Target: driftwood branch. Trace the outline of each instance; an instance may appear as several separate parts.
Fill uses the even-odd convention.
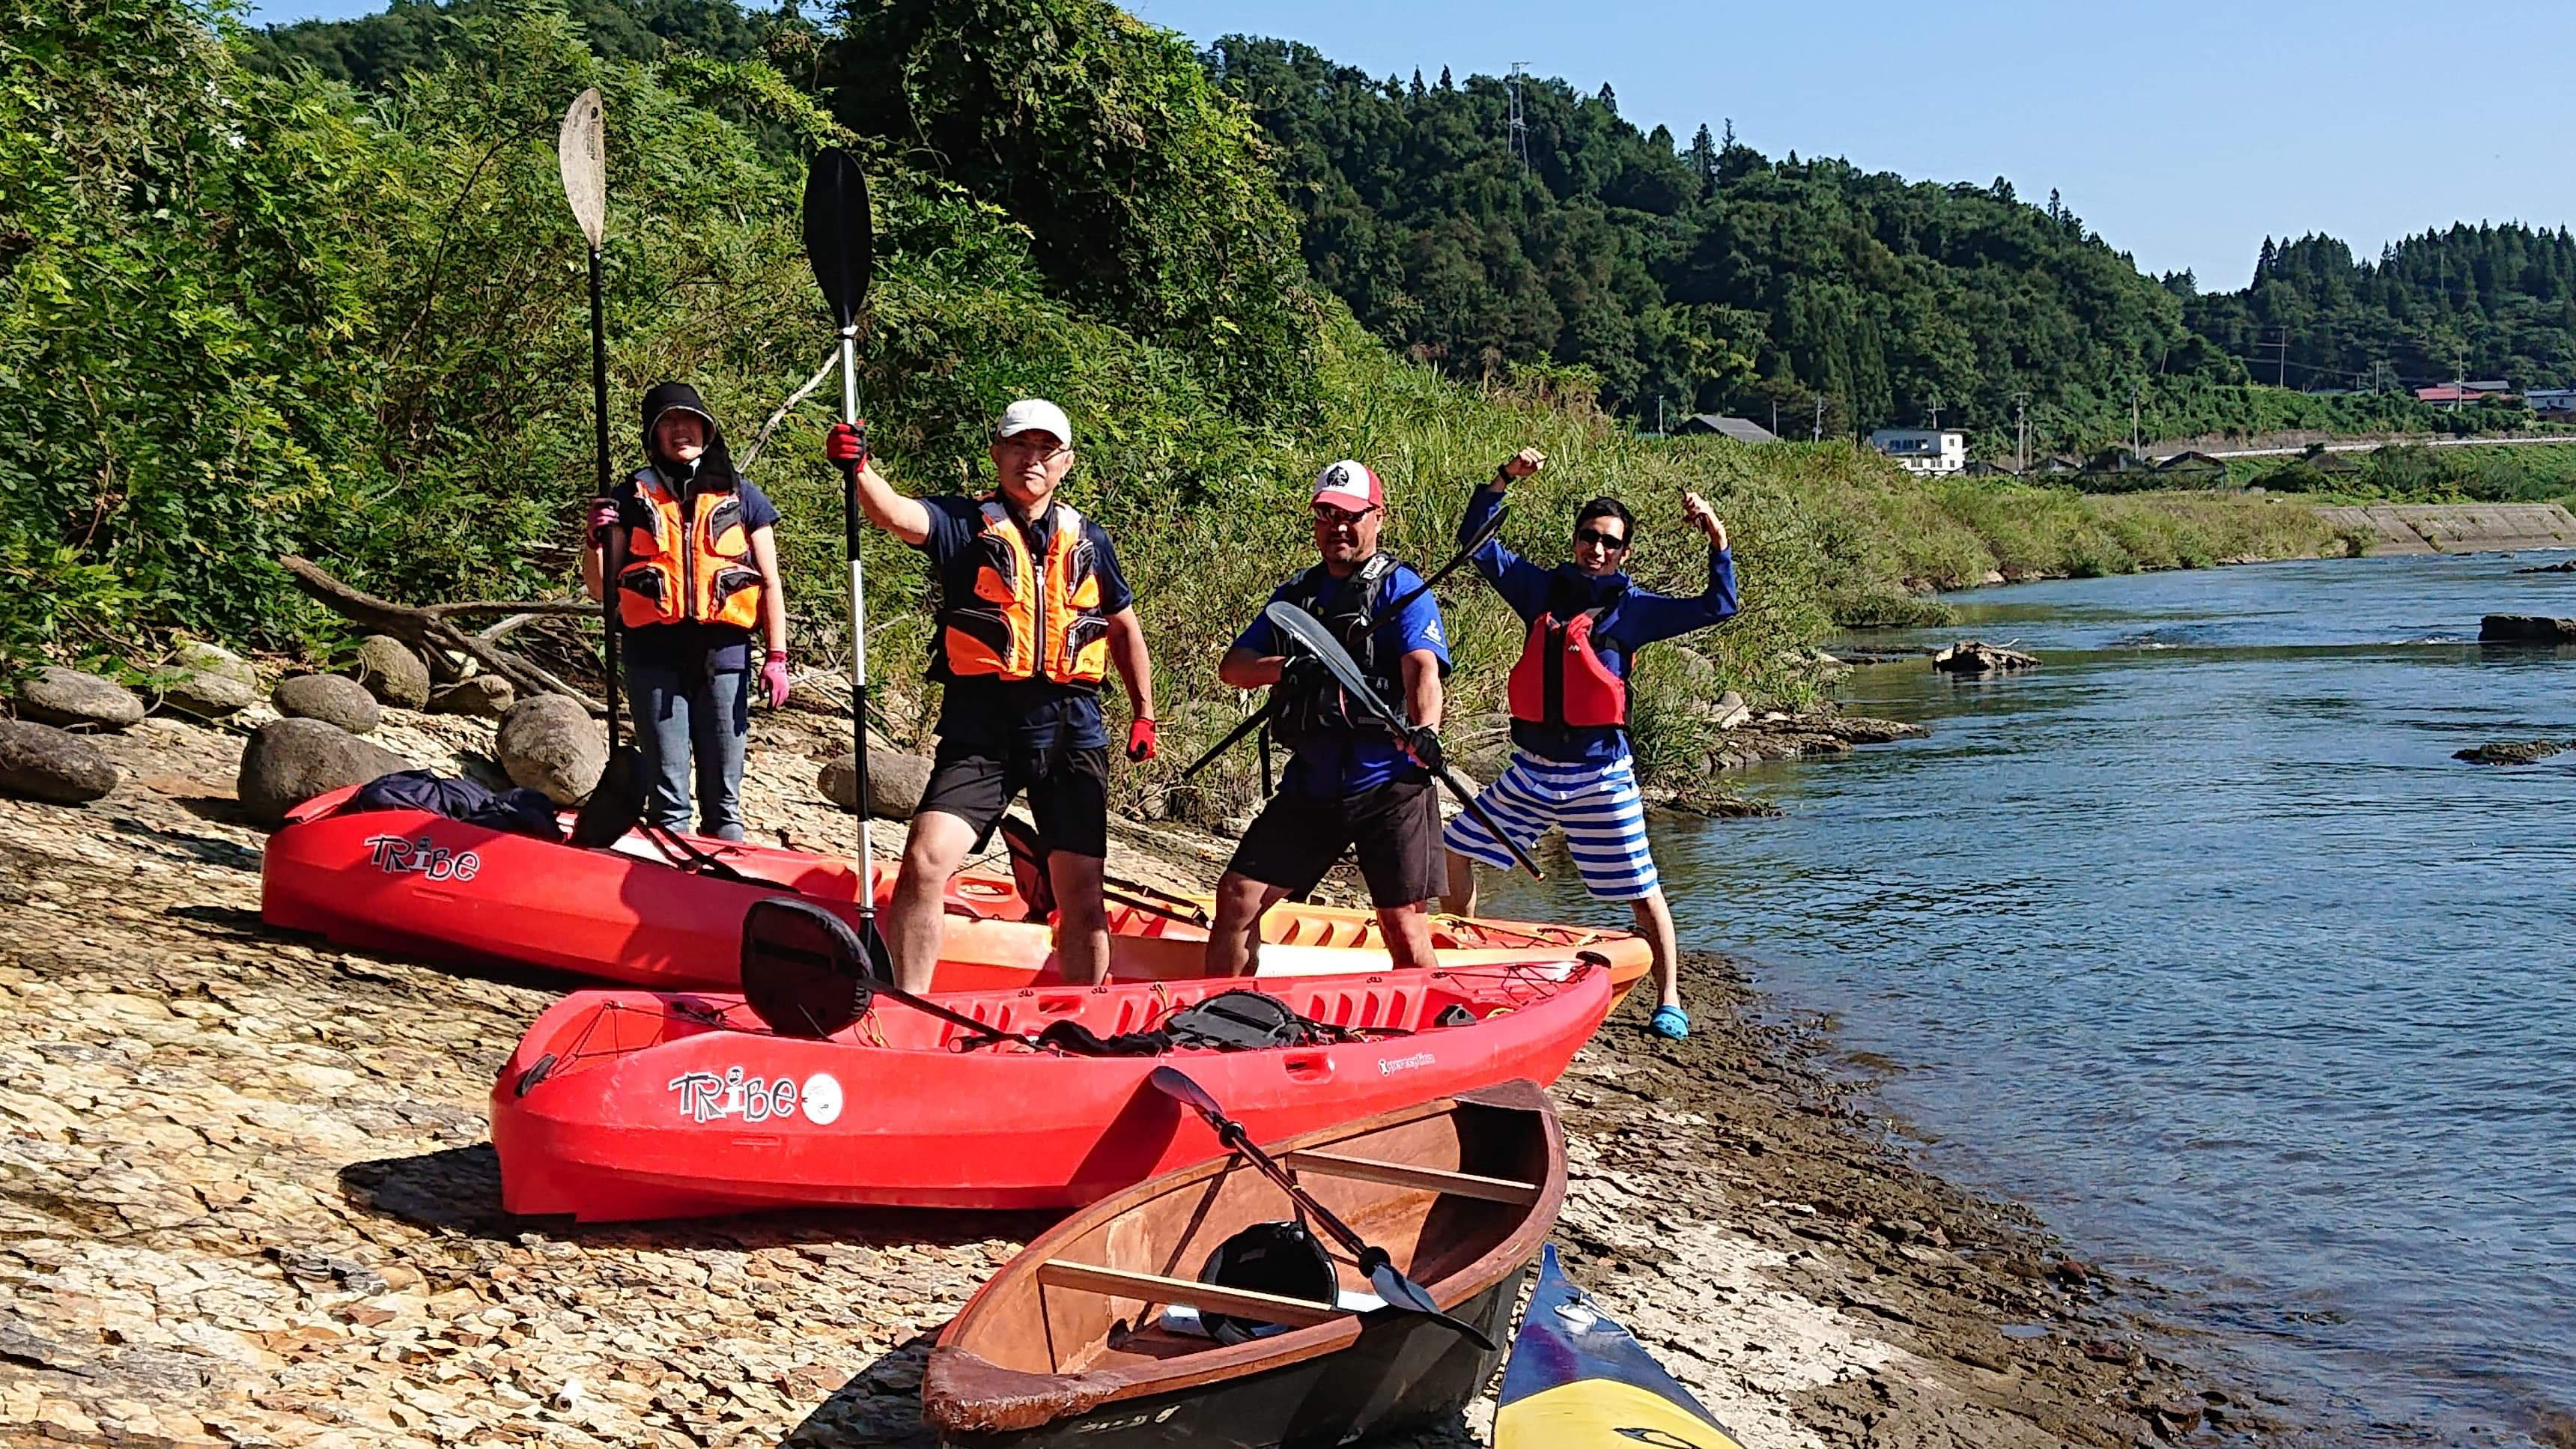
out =
[[[384,633],[422,651],[450,651],[464,654],[511,683],[521,694],[557,693],[588,703],[588,696],[552,674],[479,635],[468,633],[448,621],[448,616],[497,611],[531,615],[597,615],[598,605],[531,602],[492,604],[448,604],[419,607],[393,603],[348,586],[308,560],[288,554],[279,561],[299,589],[342,616],[374,632]]]

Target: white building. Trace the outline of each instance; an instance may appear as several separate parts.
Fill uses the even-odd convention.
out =
[[[1965,433],[1959,429],[1879,429],[1869,436],[1871,447],[1897,461],[1910,472],[1937,475],[1955,474],[1966,466]]]

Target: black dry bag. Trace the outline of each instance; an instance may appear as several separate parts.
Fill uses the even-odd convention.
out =
[[[1255,1222],[1222,1242],[1211,1254],[1198,1277],[1200,1282],[1330,1305],[1339,1302],[1338,1274],[1324,1247],[1300,1221]],[[1217,1342],[1230,1345],[1247,1341],[1268,1325],[1264,1320],[1203,1311],[1201,1321]]]

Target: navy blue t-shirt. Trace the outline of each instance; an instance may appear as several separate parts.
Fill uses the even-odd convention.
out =
[[[1109,741],[1096,687],[1065,685],[1041,678],[1007,681],[987,676],[947,678],[937,730],[943,749],[983,753],[1003,750],[1042,751],[1061,745],[1074,749],[1106,748]],[[928,512],[931,528],[920,547],[940,577],[943,600],[971,597],[980,560],[975,538],[983,531],[982,499],[951,495],[920,499]],[[1104,617],[1131,608],[1133,597],[1106,532],[1086,514],[1082,522],[1092,547]],[[1058,514],[1052,506],[1043,519],[1020,525],[1033,554],[1042,558],[1053,537]],[[942,677],[934,651],[933,679]]]
[[[632,662],[659,669],[703,670],[712,673],[749,671],[751,664],[749,644],[754,631],[727,625],[683,622],[626,627],[621,641]],[[746,533],[777,525],[780,515],[775,506],[755,484],[737,479]],[[619,485],[610,495],[620,508],[621,527],[651,529],[654,524],[651,507],[642,500],[638,485],[643,473]]]
[[[1283,791],[1320,798],[1346,798],[1418,769],[1409,754],[1391,740],[1374,735],[1336,735],[1305,741],[1291,759],[1282,780]],[[1379,612],[1374,628],[1380,658],[1399,658],[1416,650],[1431,650],[1444,672],[1451,664],[1437,602],[1428,590],[1422,590],[1398,616]],[[1399,596],[1417,589],[1423,580],[1410,567],[1398,564],[1382,575],[1372,607],[1381,612]],[[1282,647],[1266,614],[1258,614],[1232,645],[1266,656],[1280,653]],[[1293,600],[1304,574],[1275,588],[1270,602]],[[1383,701],[1398,710],[1406,708],[1405,700]]]

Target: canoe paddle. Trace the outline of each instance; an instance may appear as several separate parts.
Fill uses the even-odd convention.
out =
[[[1378,696],[1346,649],[1316,617],[1292,603],[1274,600],[1263,611],[1276,630],[1320,660],[1350,699],[1395,731],[1398,738],[1454,793],[1471,816],[1505,846],[1516,862],[1536,880],[1545,877],[1525,851],[1490,816],[1448,768],[1433,732],[1413,729],[1407,720]]]
[[[1497,508],[1452,558],[1413,589],[1408,591],[1378,614],[1389,617],[1399,617],[1404,609],[1464,564],[1501,530],[1509,511],[1506,505]],[[1233,747],[1262,724],[1276,717],[1282,705],[1274,698],[1182,771],[1178,779],[1186,781]]]
[[[1392,1307],[1431,1318],[1490,1352],[1499,1346],[1479,1328],[1444,1312],[1426,1290],[1398,1270],[1385,1250],[1368,1243],[1306,1191],[1277,1161],[1255,1144],[1241,1124],[1227,1117],[1219,1103],[1199,1084],[1175,1067],[1157,1066],[1147,1077],[1151,1086],[1200,1114],[1225,1147],[1240,1155],[1283,1190],[1356,1260],[1381,1299]]]
[[[841,148],[820,151],[812,164],[803,200],[804,242],[813,274],[833,315],[839,338],[844,422],[863,429],[858,414],[855,363],[856,318],[871,278],[873,250],[872,219],[865,179],[855,158]],[[874,916],[873,856],[868,824],[870,784],[866,715],[867,693],[865,610],[860,512],[856,468],[845,469],[844,514],[853,686],[854,789],[861,881],[858,908],[860,934],[872,973],[883,982],[895,980],[894,963]]]
[[[604,110],[596,88],[583,91],[569,106],[558,133],[559,172],[566,198],[587,243],[595,438],[595,497],[609,497],[612,488],[603,292],[603,247],[605,231],[605,171]],[[621,741],[620,622],[612,531],[600,541],[603,593],[605,686],[608,754],[601,777],[581,807],[570,837],[572,844],[590,849],[608,846],[624,836],[642,816],[644,804],[644,765],[636,748]]]

